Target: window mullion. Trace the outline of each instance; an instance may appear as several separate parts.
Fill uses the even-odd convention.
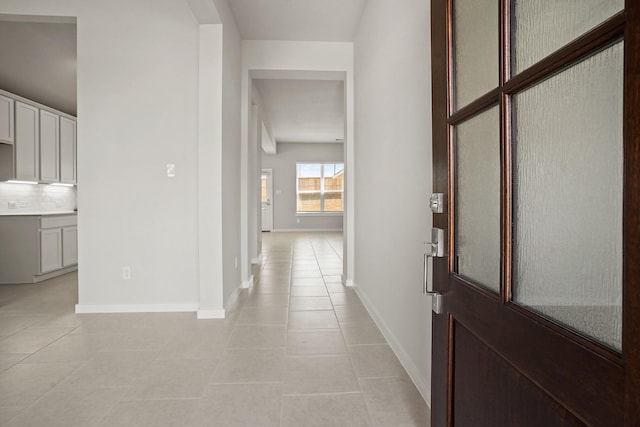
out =
[[[325,165],[321,164],[320,190],[320,194],[321,204],[320,202],[321,208],[321,212],[325,212],[324,199],[325,199],[324,194],[324,176],[325,174],[324,169]]]

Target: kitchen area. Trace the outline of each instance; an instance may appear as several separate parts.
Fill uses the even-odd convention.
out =
[[[77,188],[76,44],[76,23],[57,20],[49,22],[0,15],[0,53],[4,60],[0,63],[0,284],[18,284],[35,283],[76,271],[78,267]]]
[[[77,268],[76,150],[76,118],[0,90],[0,180],[0,283],[33,283],[73,271]]]

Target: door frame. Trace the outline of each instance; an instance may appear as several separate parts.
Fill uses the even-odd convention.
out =
[[[577,406],[599,406],[602,413],[610,413],[612,408],[624,408],[624,414],[620,414],[621,425],[630,427],[640,425],[640,31],[640,1],[626,0],[625,11],[607,24],[610,33],[603,35],[602,30],[597,37],[610,37],[614,33],[624,35],[625,44],[624,87],[624,152],[623,251],[623,353],[617,359],[586,340],[575,339],[573,343],[580,343],[603,362],[593,368],[600,378],[615,374],[624,386],[622,402],[605,398],[581,403]],[[451,140],[448,102],[441,102],[450,98],[449,84],[451,73],[449,9],[453,0],[433,0],[431,6],[432,100],[433,122],[433,188],[436,193],[453,194]],[[452,387],[441,387],[452,382],[453,374],[453,360],[449,350],[454,337],[453,318],[448,312],[452,289],[449,288],[448,277],[453,267],[451,256],[433,260],[434,288],[444,295],[444,315],[433,314],[432,395],[432,426],[452,426]],[[506,309],[513,320],[526,324],[529,331],[536,336],[552,331],[562,338],[550,340],[547,344],[563,343],[568,335],[550,321],[532,316],[510,303],[509,277],[505,279],[506,286],[501,298],[495,298],[488,303],[481,290],[474,293],[474,303],[487,309]],[[452,201],[450,196],[443,206],[443,214],[433,214],[433,226],[447,231],[448,243],[453,238]],[[464,108],[456,113],[458,121],[473,115],[479,105],[490,105],[498,100],[503,103],[504,99],[492,92],[472,103],[472,108]],[[551,380],[554,373],[535,373],[525,370],[524,374],[556,399]],[[518,346],[533,338],[529,336],[525,339],[512,337],[500,351],[512,354],[519,352]],[[503,173],[503,193],[508,201],[511,194],[508,177],[512,172],[506,169]],[[571,61],[558,52],[544,66],[555,67],[559,61],[566,64]],[[509,263],[511,235],[503,237],[503,259]],[[581,369],[571,366],[562,366],[556,361],[557,374],[564,375]],[[500,0],[500,16],[510,13],[510,0]],[[512,224],[508,203],[504,203],[503,221]],[[500,337],[500,329],[486,327],[484,333]],[[508,36],[508,28],[500,27],[500,38]],[[505,64],[501,63],[501,85],[504,81]],[[557,349],[558,354],[572,347],[566,345]],[[592,42],[594,46],[602,41],[594,36]],[[533,82],[535,73],[531,72],[526,78]],[[512,81],[507,83],[512,91],[514,85]],[[575,402],[567,405],[576,410]],[[541,72],[543,67],[537,67],[536,72]],[[574,59],[582,54],[577,52]],[[521,86],[527,82],[520,81]]]
[[[273,207],[274,205],[273,190],[273,168],[261,168],[261,181],[263,175],[267,175],[267,197],[270,202],[268,206],[269,214],[269,220],[267,226],[262,222],[262,196],[260,190],[261,208],[260,216],[261,220],[261,232],[268,231],[270,232],[273,231],[273,226],[274,220],[273,215],[274,211]]]

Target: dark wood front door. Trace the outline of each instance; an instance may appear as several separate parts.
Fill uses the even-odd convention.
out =
[[[447,246],[444,257],[433,259],[434,288],[443,295],[443,313],[433,315],[432,426],[481,427],[640,426],[640,1],[622,0],[431,0],[432,33],[434,192],[445,194],[444,212],[433,215],[434,227],[445,230]]]

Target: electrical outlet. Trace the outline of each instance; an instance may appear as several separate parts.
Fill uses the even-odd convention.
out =
[[[167,177],[175,177],[176,175],[176,168],[175,164],[166,164],[166,167]]]
[[[56,208],[60,208],[62,205],[62,201],[60,199],[56,199],[55,202],[55,206]]]
[[[301,222],[300,218],[297,218],[296,221],[298,224]]]
[[[8,201],[8,209],[16,209],[18,206],[16,201]]]
[[[237,270],[238,266],[238,259],[239,258],[235,257],[234,262],[235,267]]]
[[[123,266],[122,269],[122,279],[125,280],[131,280],[131,267],[129,266]]]
[[[19,203],[19,207],[22,208],[27,208],[28,206],[28,202],[26,201],[20,201]]]

